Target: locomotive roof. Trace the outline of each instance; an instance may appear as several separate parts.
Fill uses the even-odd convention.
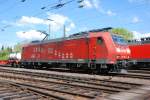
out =
[[[37,45],[35,44],[40,44],[52,42],[58,42],[66,40],[77,39],[85,37],[84,38],[88,37],[88,35],[87,35],[82,36],[70,37],[59,38],[47,40],[39,41],[33,41],[29,44],[33,45],[31,44],[35,45],[33,44]]]
[[[87,31],[76,33],[69,36],[70,37],[80,36],[84,36],[88,34],[90,32],[106,32],[112,29],[112,27],[106,27],[108,28],[96,29],[95,29]]]
[[[60,38],[48,40],[40,41],[36,40],[31,42],[30,44],[36,44],[43,43],[54,42],[58,41],[57,42],[65,40],[78,39],[79,38],[88,37],[89,33],[92,32],[106,32],[112,29],[111,27],[106,27],[108,28],[96,29],[95,29],[87,31],[77,33],[73,34],[68,37]]]

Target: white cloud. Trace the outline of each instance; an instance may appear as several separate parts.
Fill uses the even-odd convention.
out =
[[[40,34],[42,33],[35,30],[30,30],[26,32],[22,31],[16,32],[16,34],[19,38],[24,39],[31,40],[38,39],[42,39],[46,36],[44,34]]]
[[[106,15],[111,16],[116,16],[118,14],[116,13],[111,10],[105,10],[101,8],[102,9],[98,9],[99,12]]]
[[[66,29],[67,32],[71,31],[71,29],[75,28],[75,24],[74,23],[70,23],[70,24]]]
[[[94,8],[98,9],[99,7],[100,1],[98,0],[85,0],[80,4],[84,6],[84,8]]]
[[[58,14],[48,13],[48,19],[52,19],[54,21],[47,21],[47,23],[51,25],[52,31],[56,31],[62,29],[65,24],[69,23],[72,24],[70,23],[74,24],[68,17]],[[67,26],[66,25],[66,27],[67,27]]]
[[[140,19],[137,17],[133,17],[132,22],[133,23],[135,24],[140,22]]]
[[[100,3],[101,3],[100,0],[84,0],[82,4],[80,5],[83,5],[84,8],[93,9],[95,9],[102,14],[104,14],[110,16],[114,16],[117,14],[111,10],[105,10]]]
[[[97,10],[99,8],[100,2],[99,0],[93,0],[93,5]]]
[[[84,0],[82,4],[80,5],[82,5],[86,8],[93,8],[93,6],[92,2],[88,0]]]
[[[45,23],[44,20],[36,17],[22,16],[22,17],[18,22],[18,23],[23,24],[44,24]]]
[[[66,16],[59,14],[51,13],[47,13],[48,16],[47,19],[42,19],[37,17],[22,16],[21,19],[20,19],[15,23],[17,26],[28,25],[50,25],[51,27],[51,31],[57,31],[61,29],[62,27],[63,29],[63,25],[67,24],[65,23],[70,23],[67,25],[74,25],[74,27],[67,26],[65,27],[70,27],[70,31],[72,28],[75,28],[75,25],[71,19],[70,19]],[[52,19],[50,20],[46,20],[49,19]]]
[[[134,37],[132,38],[136,39],[140,39],[141,37],[141,33],[140,33],[136,31],[132,31]]]
[[[51,31],[53,32],[58,31],[64,28],[63,27],[65,24],[66,26],[66,32],[68,32],[72,30],[74,27],[75,29],[75,25],[73,21],[67,17],[63,15],[51,13],[47,13],[48,16],[46,21],[46,18],[45,20],[40,18],[36,17],[22,16],[20,20],[17,21],[17,26],[18,24],[21,25],[31,25],[29,24],[36,25],[50,25]],[[35,39],[43,39],[45,35],[44,35],[39,32],[35,30],[30,30],[26,32],[21,31],[17,32],[16,31],[17,36],[22,39],[34,40]]]
[[[134,39],[138,39],[146,37],[150,37],[150,33],[141,33],[136,31],[132,31],[134,38]]]
[[[112,10],[109,10],[105,13],[110,16],[115,16],[116,14],[117,13],[110,11]]]

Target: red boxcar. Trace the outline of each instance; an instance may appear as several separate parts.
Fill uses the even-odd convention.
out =
[[[49,40],[42,41],[28,44],[27,45],[23,47],[22,54],[21,65],[27,67],[30,65],[34,66],[34,64],[37,68],[37,66],[41,67],[55,65],[55,67],[62,66],[68,67],[71,68],[77,67],[78,68],[91,69],[95,69],[98,71],[105,71],[103,70],[110,71],[114,71],[115,69],[119,69],[120,67],[124,67],[128,64],[127,63],[130,58],[130,51],[128,45],[127,45],[122,37],[112,34],[109,30],[109,28],[105,28],[103,29],[93,30],[91,31],[74,34],[68,37],[64,38]]]
[[[133,40],[135,41],[130,42],[129,49],[130,47],[131,53],[131,58],[137,62],[138,64],[142,63],[140,64],[149,64],[150,62],[150,37],[146,38],[143,38],[139,41]]]

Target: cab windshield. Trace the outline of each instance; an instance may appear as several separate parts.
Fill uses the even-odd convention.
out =
[[[123,37],[115,35],[112,35],[112,37],[113,41],[119,44],[126,45],[127,43],[127,42]]]

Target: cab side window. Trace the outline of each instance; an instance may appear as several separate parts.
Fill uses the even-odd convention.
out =
[[[103,42],[103,38],[102,37],[98,37],[97,39],[97,43],[100,44],[104,43]]]

